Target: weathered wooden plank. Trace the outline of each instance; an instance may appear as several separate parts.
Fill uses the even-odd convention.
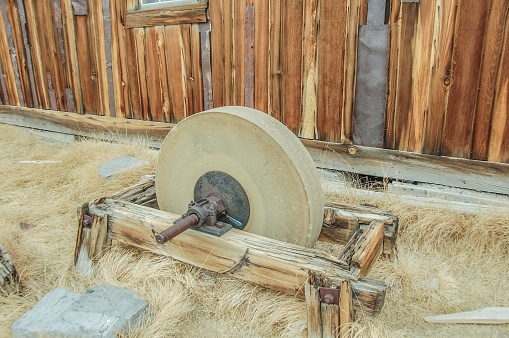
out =
[[[316,139],[319,137],[317,127],[317,80],[316,76],[317,72],[317,25],[319,21],[318,16],[319,15],[318,0],[304,0],[304,18],[303,41],[303,45],[302,49],[303,53],[302,76],[303,85],[302,90],[302,99],[303,103],[299,134],[300,137],[308,139]]]
[[[488,156],[488,161],[502,162],[509,163],[509,121],[508,117],[509,107],[509,25],[506,23],[504,41],[495,90],[496,92],[493,107],[492,119],[490,137],[489,141]]]
[[[0,60],[3,72],[7,94],[9,101],[9,105],[15,105],[20,106],[20,100],[16,83],[16,80],[12,61],[8,42],[7,35],[5,27],[5,23],[1,11],[0,12],[0,27],[3,29],[0,29]]]
[[[167,43],[166,45],[167,51],[167,64],[169,80],[171,91],[173,110],[173,122],[178,122],[187,117],[187,111],[185,99],[186,93],[184,67],[184,59],[182,35],[182,31],[180,26],[165,26]]]
[[[362,0],[360,1],[359,18],[359,25],[366,25],[368,20],[367,21],[368,13],[368,0]]]
[[[225,71],[223,32],[223,0],[209,0],[209,14],[211,22],[211,43],[210,50],[211,48],[212,79],[213,101],[214,107],[219,107],[224,105],[223,86],[225,79],[224,75]]]
[[[88,15],[90,33],[94,35],[90,37],[92,54],[96,66],[98,87],[98,99],[101,104],[102,109],[101,114],[107,116],[111,116],[111,113],[109,103],[109,95],[106,60],[106,52],[104,43],[105,39],[105,34],[102,1],[87,0]]]
[[[66,61],[69,65],[69,69],[71,78],[71,86],[73,93],[74,105],[76,113],[83,114],[84,112],[83,100],[81,82],[81,76],[79,66],[79,61],[77,49],[77,42],[75,18],[70,0],[62,0],[61,3],[63,28],[65,33],[66,47]]]
[[[319,92],[317,105],[318,113],[318,134],[321,140],[335,142],[341,142],[341,127],[343,103],[344,60],[345,46],[347,14],[346,2],[342,1],[325,1],[321,4],[320,27],[318,46],[318,92]]]
[[[188,24],[202,22],[207,22],[206,13],[206,8],[194,8],[195,9],[173,10],[164,10],[160,9],[159,12],[149,12],[143,11],[127,12],[125,23],[126,28],[149,27],[167,25],[171,25]],[[199,5],[203,7],[203,3]]]
[[[412,65],[412,93],[411,104],[409,114],[409,130],[408,151],[421,152],[423,144],[424,123],[427,110],[430,74],[430,58],[432,50],[433,32],[435,17],[435,0],[424,1],[419,3],[419,8],[418,19]]]
[[[352,296],[351,281],[347,280],[342,283],[340,289],[340,315],[339,313],[340,321],[340,338],[351,337],[351,324],[353,321],[353,311]]]
[[[201,69],[203,80],[203,110],[213,109],[213,103],[212,76],[211,53],[211,45],[210,30],[211,24],[209,20],[207,23],[198,24],[199,28],[201,48]]]
[[[341,132],[341,143],[352,143],[354,106],[356,72],[357,62],[357,51],[358,29],[360,19],[359,15],[360,9],[360,0],[348,0],[347,5],[347,16],[348,20],[347,25],[345,43],[345,60],[343,88],[343,103],[344,107],[342,111]]]
[[[320,302],[320,298],[318,288],[314,286],[312,282],[307,281],[304,286],[305,290],[306,305],[307,317],[307,332],[309,338],[321,338],[322,336],[321,306]]]
[[[36,85],[37,96],[40,107],[44,109],[50,109],[50,102],[45,69],[42,57],[41,43],[39,37],[39,33],[37,27],[37,16],[34,5],[34,0],[24,0],[24,5],[27,22],[28,39],[29,41],[32,59],[32,64],[34,72],[34,81]]]
[[[236,0],[234,7],[234,20],[233,27],[235,36],[234,41],[235,50],[234,51],[235,75],[235,105],[244,106],[245,84],[245,64],[246,22],[246,0]]]
[[[273,0],[269,2],[269,71],[268,94],[268,114],[280,121],[282,120],[281,104],[282,92],[282,84],[281,77],[282,73],[281,54],[282,17],[283,7],[282,9],[283,1],[281,0]]]
[[[319,273],[325,276],[332,287],[341,285],[344,280],[351,279],[354,296],[354,307],[368,315],[376,315],[381,311],[384,302],[386,287],[384,283],[376,280],[364,278],[357,279],[348,273],[344,264],[336,258],[314,250],[234,229],[219,237],[192,230],[186,231],[164,245],[158,245],[154,238],[153,231],[160,232],[173,224],[181,216],[129,203],[107,199],[89,203],[89,214],[93,217],[103,217],[108,214],[109,237],[137,247],[162,255],[167,255],[179,260],[214,272],[225,273],[239,279],[260,284],[265,287],[292,294],[299,294],[310,273]]]
[[[201,54],[200,35],[199,28],[198,24],[191,24],[191,46],[192,68],[192,80],[194,87],[193,105],[194,109],[193,113],[200,112],[204,110],[204,100],[203,81],[203,77],[201,63]]]
[[[181,44],[182,62],[182,71],[184,87],[184,94],[185,110],[186,117],[191,115],[195,112],[194,109],[194,88],[195,86],[193,74],[192,60],[191,47],[191,24],[186,24],[181,26],[181,34],[182,40]]]
[[[433,34],[433,47],[430,62],[431,71],[429,85],[428,111],[425,116],[423,142],[422,152],[429,154],[439,154],[441,148],[443,125],[445,112],[450,90],[450,74],[452,59],[453,45],[457,3],[456,0],[449,1],[441,0],[437,0],[435,8],[435,22]]]
[[[441,154],[451,156],[469,158],[471,153],[473,136],[474,121],[479,85],[481,59],[487,18],[490,5],[488,1],[460,0],[458,6],[454,43],[453,58],[451,72],[451,85],[446,113]]]
[[[254,81],[255,85],[254,90],[254,108],[264,112],[268,112],[268,103],[269,63],[269,41],[270,37],[269,28],[269,1],[265,0],[255,0],[253,1],[255,8],[255,25],[254,64]]]
[[[121,24],[119,14],[120,16],[119,9],[120,3],[115,0],[109,0],[110,17],[111,27],[111,51],[112,75],[113,89],[115,112],[115,117],[126,117],[126,108],[123,88],[126,84],[122,79],[122,65],[120,47],[119,36],[123,30]]]
[[[129,79],[129,83],[125,86],[129,88],[129,95],[132,113],[133,118],[143,120],[143,109],[141,87],[141,80],[140,75],[138,72],[137,34],[136,29],[127,29],[126,32],[127,56],[128,69]]]
[[[27,59],[23,37],[23,34],[17,0],[7,0],[5,4],[10,25],[13,37],[13,41],[16,53],[16,57],[17,61],[22,93],[23,93],[24,105],[28,107],[32,107],[34,106],[32,98],[31,86],[28,68],[28,64]]]
[[[322,328],[322,338],[335,338],[339,336],[339,329],[340,323],[339,314],[339,305],[335,304],[330,304],[322,303],[320,306],[321,310]]]
[[[283,71],[282,84],[283,88],[282,107],[282,122],[292,131],[296,134],[298,133],[301,113],[301,81],[302,57],[294,57],[297,55],[302,55],[303,23],[303,0],[283,0],[284,9],[283,16],[283,29],[282,44],[283,48],[282,55]]]
[[[157,44],[155,27],[145,27],[146,39],[146,56],[147,78],[147,84],[149,107],[149,120],[156,121],[163,121],[161,91],[159,76],[158,48]]]
[[[134,28],[133,30],[135,42],[137,69],[136,73],[139,77],[140,96],[141,104],[142,120],[148,120],[149,105],[148,98],[149,98],[147,86],[147,80],[146,59],[146,49],[145,45],[146,43],[145,32],[145,28]]]
[[[396,89],[398,70],[398,62],[401,33],[401,0],[392,0],[390,3],[390,14],[389,18],[390,34],[389,56],[388,58],[387,91],[386,114],[385,128],[384,147],[389,148],[394,148],[394,120],[396,96],[397,94]]]
[[[94,75],[94,69],[90,55],[88,30],[87,17],[83,15],[75,16],[76,30],[76,37],[77,57],[79,65],[80,79],[80,84],[82,91],[83,113],[92,114],[98,114],[101,110],[99,100],[96,100],[97,86],[97,80]]]
[[[495,88],[504,38],[504,29],[507,24],[509,0],[493,0],[490,8],[486,30],[484,44],[479,92],[475,115],[475,125],[473,138],[472,159],[487,160],[490,129],[492,113],[495,95]]]
[[[235,64],[234,51],[235,53],[234,42],[234,19],[235,21],[233,5],[235,7],[235,1],[226,0],[222,0],[223,2],[222,7],[223,25],[222,29],[224,49],[224,74],[223,93],[224,105],[227,106],[235,105]]]
[[[245,24],[245,33],[244,52],[245,56],[244,65],[244,76],[245,80],[244,89],[244,105],[247,107],[254,108],[255,106],[254,99],[255,95],[254,60],[255,30],[255,10],[254,5],[246,5]]]
[[[403,1],[401,17],[402,22],[401,27],[401,34],[400,49],[398,61],[398,69],[396,105],[394,116],[394,121],[395,125],[394,132],[394,148],[401,150],[408,150],[409,131],[408,127],[409,117],[409,112],[411,107],[412,89],[412,67],[415,44],[415,38],[418,20],[419,3],[415,2],[409,3]]]
[[[384,222],[375,220],[370,223],[370,224],[367,230],[360,236],[355,245],[351,259],[351,265],[356,268],[355,276],[367,276],[371,270],[374,264],[379,259],[383,244],[383,234],[385,231],[385,227]]]

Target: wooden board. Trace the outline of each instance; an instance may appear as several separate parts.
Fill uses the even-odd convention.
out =
[[[0,13],[0,27],[3,29],[0,29],[0,61],[2,69],[5,82],[6,90],[10,105],[15,105],[20,106],[20,100],[16,83],[16,80],[12,61],[8,42],[7,37],[6,29],[4,29],[5,25],[2,13]]]
[[[282,6],[283,2],[282,0],[272,0],[269,3],[269,60],[268,99],[268,114],[280,121],[282,118],[281,106],[282,94],[282,88],[281,77],[282,73],[281,54],[282,16],[283,10]]]
[[[254,66],[255,58],[254,54],[255,38],[255,9],[254,5],[246,5],[245,23],[244,60],[244,104],[246,107],[253,108],[255,107],[255,87]]]
[[[341,127],[343,103],[344,60],[347,16],[346,1],[325,1],[321,3],[320,28],[318,42],[318,101],[317,108],[319,113],[318,118],[318,134],[321,140],[335,142],[341,142]]]
[[[211,49],[212,79],[213,101],[214,107],[224,106],[223,84],[225,80],[224,75],[225,70],[224,55],[223,26],[223,0],[209,0],[209,14],[211,22]]]
[[[495,95],[497,76],[500,65],[501,52],[504,40],[504,29],[507,24],[509,0],[493,0],[491,6],[486,29],[481,72],[480,86],[475,116],[475,125],[472,150],[472,159],[486,160],[488,156],[489,140],[492,113]]]
[[[236,0],[234,6],[234,36],[235,34],[234,43],[235,49],[234,53],[235,75],[235,105],[245,106],[245,89],[246,85],[245,82],[246,77],[245,70],[246,42],[246,0]]]
[[[162,50],[163,54],[159,55],[161,50],[158,44],[159,42],[156,37],[156,27],[148,27],[145,29],[146,35],[146,46],[147,80],[147,84],[149,107],[149,120],[154,121],[164,121],[163,113],[160,77],[159,60],[159,56],[162,56],[164,67],[166,67],[166,62],[164,50]],[[161,43],[165,40],[163,39]]]
[[[197,3],[199,4],[186,6],[163,8],[152,10],[141,10],[128,12],[126,16],[125,23],[126,28],[147,27],[169,25],[188,24],[202,22],[206,22],[206,3]]]
[[[440,154],[444,119],[445,112],[447,108],[447,103],[450,91],[450,72],[452,60],[455,21],[456,17],[457,0],[451,1],[437,0],[435,8],[435,21],[434,26],[431,59],[430,65],[431,69],[429,84],[428,110],[424,122],[424,130],[422,152],[429,154]]]
[[[268,103],[269,61],[269,42],[270,38],[269,29],[269,1],[265,0],[252,0],[255,8],[255,23],[254,66],[254,108],[264,112],[268,112]]]
[[[475,111],[479,86],[479,77],[486,23],[490,5],[488,1],[466,0],[461,0],[458,4],[454,42],[453,60],[451,70],[451,85],[445,120],[441,155],[470,158],[472,146]]]
[[[185,99],[186,95],[185,79],[183,71],[184,67],[184,58],[183,45],[182,30],[180,26],[165,26],[166,33],[167,65],[169,80],[171,90],[173,117],[173,122],[178,122],[184,119],[187,115],[187,108]]]
[[[296,134],[298,133],[301,113],[301,78],[302,58],[299,56],[302,55],[303,25],[303,0],[284,0],[283,27],[283,49],[282,53],[283,71],[283,98],[282,96],[283,114],[282,121],[290,130]]]

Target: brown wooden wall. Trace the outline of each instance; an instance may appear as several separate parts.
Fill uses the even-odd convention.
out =
[[[0,82],[0,103],[47,109],[175,123],[192,114],[215,106],[230,105],[250,106],[268,113],[281,121],[300,137],[343,143],[352,143],[354,121],[357,64],[358,33],[360,25],[366,24],[367,0],[212,0],[178,12],[138,11],[138,0],[5,0],[0,18],[0,61],[3,77]],[[388,23],[391,27],[387,66],[388,74],[384,144],[388,148],[408,151],[509,163],[509,48],[507,19],[509,0],[391,0]]]

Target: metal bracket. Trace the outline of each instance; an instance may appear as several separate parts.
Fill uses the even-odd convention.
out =
[[[322,303],[339,305],[340,297],[340,289],[334,288],[330,288],[320,287],[319,290],[320,299]]]

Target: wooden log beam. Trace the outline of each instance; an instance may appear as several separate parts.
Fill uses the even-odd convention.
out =
[[[88,204],[88,211],[82,207],[78,234],[79,233],[75,255],[75,262],[96,256],[99,243],[107,243],[106,239],[119,241],[157,254],[172,257],[177,260],[212,271],[226,274],[242,280],[259,284],[265,287],[291,294],[302,294],[310,273],[324,276],[331,287],[340,287],[345,280],[351,280],[354,297],[353,302],[355,310],[362,310],[362,314],[375,315],[381,311],[385,300],[386,285],[380,281],[363,277],[357,278],[351,275],[346,264],[336,258],[325,254],[317,250],[302,247],[234,229],[220,237],[189,229],[164,245],[158,245],[153,235],[172,225],[181,216],[154,209],[122,201],[107,199],[101,199]],[[88,239],[84,235],[87,231],[83,221],[85,213],[94,220]],[[107,228],[107,236],[101,237],[104,232],[103,228]],[[94,231],[94,226],[103,227]],[[87,247],[88,253],[83,253]]]
[[[313,140],[301,140],[319,168],[329,169],[400,180],[429,183],[500,194],[509,194],[509,164],[464,159],[413,153],[394,150],[345,145]],[[43,130],[90,137],[96,137],[104,139],[135,138],[140,136],[149,138],[152,147],[159,147],[164,138],[174,125],[172,124],[97,116],[80,116],[76,114],[31,108],[4,106],[0,105],[0,123],[2,123]]]

